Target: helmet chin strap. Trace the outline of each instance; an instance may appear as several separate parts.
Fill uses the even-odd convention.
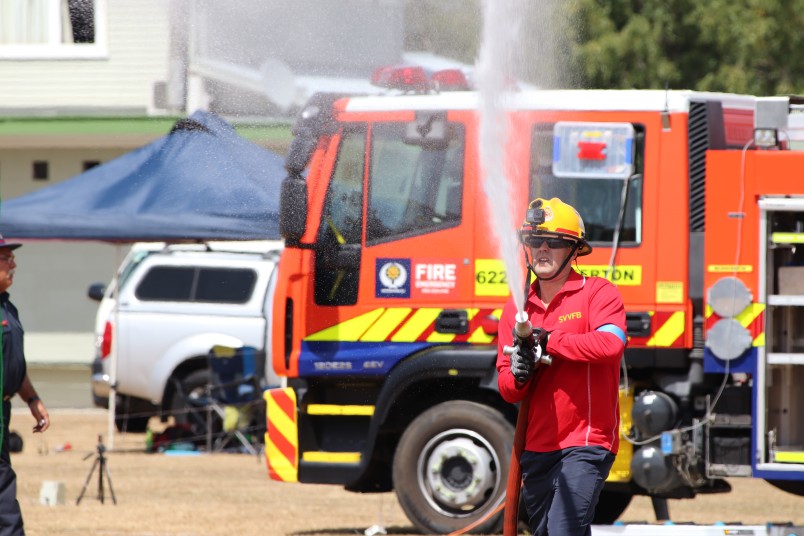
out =
[[[550,277],[539,277],[538,279],[545,281],[549,281],[555,279],[563,270],[571,260],[573,255],[579,248],[581,243],[580,241],[576,241],[574,245],[571,247],[569,252],[557,271],[556,271],[554,275]],[[535,270],[532,265],[532,261],[529,255],[528,249],[523,242],[523,248],[525,251],[526,264],[528,268],[526,287],[525,292],[527,296],[527,290],[530,285],[531,274],[536,275]]]

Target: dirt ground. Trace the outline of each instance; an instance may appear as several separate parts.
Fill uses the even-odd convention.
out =
[[[99,410],[53,410],[51,429],[45,435],[31,433],[26,411],[15,411],[11,425],[24,439],[24,451],[12,455],[12,463],[18,475],[18,494],[28,536],[76,535],[131,536],[281,535],[310,536],[362,535],[372,525],[384,526],[388,534],[400,536],[417,534],[400,509],[394,494],[361,495],[348,493],[338,487],[277,483],[268,478],[264,460],[248,454],[167,455],[145,453],[145,434],[115,435],[114,450],[105,453],[117,505],[113,504],[110,490],[105,486],[103,503],[98,499],[99,470],[90,473],[97,455],[97,437],[107,433],[107,414]],[[804,498],[786,494],[759,480],[734,479],[732,493],[702,497],[691,501],[670,501],[671,517],[675,522],[764,524],[768,522],[789,522],[804,526]],[[44,481],[63,482],[65,489],[65,504],[56,506],[40,505],[40,493]],[[655,523],[649,499],[636,498],[621,519],[626,521]],[[79,505],[75,503],[89,475],[86,491]]]

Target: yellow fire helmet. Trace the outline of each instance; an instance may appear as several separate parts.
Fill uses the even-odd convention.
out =
[[[526,217],[520,229],[520,238],[526,246],[534,237],[553,237],[569,239],[579,243],[577,251],[578,256],[588,255],[593,250],[586,240],[585,226],[582,219],[578,212],[570,205],[555,197],[548,200],[541,198],[537,198],[531,201],[526,212]]]

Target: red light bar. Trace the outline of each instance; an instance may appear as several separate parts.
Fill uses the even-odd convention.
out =
[[[381,67],[375,70],[371,79],[371,84],[381,87],[406,91],[425,91],[430,89],[430,83],[423,68],[414,66],[407,66],[403,67]]]
[[[434,72],[431,77],[432,82],[433,82],[438,90],[445,91],[450,91],[469,90],[470,87],[465,75],[460,69],[446,69],[440,71]]]

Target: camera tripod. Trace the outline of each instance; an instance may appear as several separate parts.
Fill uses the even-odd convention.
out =
[[[98,493],[97,497],[103,505],[105,499],[104,490],[104,475],[106,479],[113,503],[116,505],[116,498],[113,489],[110,474],[107,466],[105,454],[106,449],[102,442],[102,436],[98,435],[97,454],[91,469],[86,479],[80,494],[77,499],[76,504],[79,505],[85,493],[90,480],[96,468],[98,468]],[[92,455],[91,453],[84,457],[84,461]]]

